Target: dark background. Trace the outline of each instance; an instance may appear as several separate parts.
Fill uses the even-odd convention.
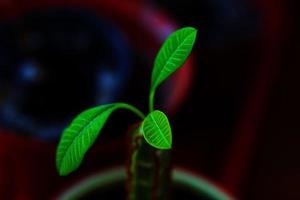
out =
[[[134,117],[123,112],[116,115],[109,121],[100,139],[88,155],[82,167],[68,178],[61,178],[56,174],[54,161],[55,147],[62,129],[74,115],[86,108],[105,102],[124,101],[134,104],[146,112],[147,106],[147,95],[152,64],[155,55],[164,38],[173,30],[179,27],[192,26],[198,29],[198,36],[193,55],[185,66],[159,90],[157,106],[169,114],[174,136],[173,164],[210,178],[239,199],[251,200],[270,199],[300,199],[299,184],[300,179],[299,144],[299,65],[299,35],[297,15],[297,2],[282,0],[206,0],[114,1],[70,1],[0,0],[0,199],[52,199],[75,181],[102,169],[125,163],[125,135],[128,125],[137,122]]]

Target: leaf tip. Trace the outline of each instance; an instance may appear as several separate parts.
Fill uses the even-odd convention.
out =
[[[195,29],[197,28],[190,26],[186,26],[188,27],[184,27],[178,30],[179,31],[186,31],[190,33],[191,34],[197,34],[198,30],[199,29]]]
[[[65,167],[64,167],[61,165],[58,169],[57,167],[57,171],[60,177],[61,176],[66,176],[70,174],[77,169],[77,167],[73,168],[75,167],[69,167],[71,166]]]
[[[66,173],[63,171],[58,170],[59,177],[60,176],[67,176],[69,174],[67,173]]]
[[[197,33],[197,29],[196,28],[191,26],[186,26],[188,27],[184,27],[184,29],[189,29],[193,31],[196,31]]]

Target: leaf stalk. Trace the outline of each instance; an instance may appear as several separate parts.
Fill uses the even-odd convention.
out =
[[[154,102],[155,92],[155,88],[153,89],[151,89],[149,95],[149,113],[153,112],[154,110]]]
[[[133,106],[129,104],[123,103],[119,103],[120,107],[123,107],[121,108],[126,109],[131,111],[141,118],[142,119],[146,118],[145,117],[144,113],[134,106]]]

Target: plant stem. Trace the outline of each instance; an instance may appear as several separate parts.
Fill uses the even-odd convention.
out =
[[[128,177],[127,181],[128,200],[165,200],[169,199],[170,191],[170,181],[171,177],[170,170],[171,153],[170,150],[159,150],[152,147],[146,142],[140,130],[139,126],[132,131],[130,135],[131,139],[129,155],[129,159],[127,165],[127,173]]]
[[[153,89],[151,89],[149,95],[149,112],[152,112],[154,109],[154,102],[155,92],[155,88]]]
[[[144,113],[140,111],[140,110],[133,106],[129,104],[123,103],[119,103],[119,106],[124,109],[126,109],[131,111],[141,118],[142,119],[146,118],[145,117]]]

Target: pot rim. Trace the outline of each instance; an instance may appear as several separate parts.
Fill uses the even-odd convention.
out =
[[[74,184],[68,189],[62,193],[55,199],[62,200],[74,200],[82,196],[87,193],[95,190],[102,187],[108,187],[115,184],[119,182],[125,181],[126,177],[126,170],[124,166],[121,166],[103,171],[89,176]],[[189,190],[195,194],[200,196],[204,194],[210,197],[215,200],[235,200],[235,198],[233,197],[218,186],[217,186],[206,178],[198,174],[192,173],[187,170],[180,168],[174,168],[172,174],[172,179],[174,184],[181,187]]]

